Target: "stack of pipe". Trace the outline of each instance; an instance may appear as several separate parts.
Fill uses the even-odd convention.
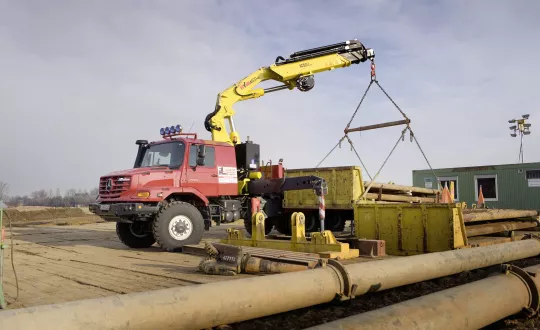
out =
[[[87,329],[201,329],[248,320],[329,302],[339,297],[349,299],[370,292],[379,291],[512,261],[540,255],[540,241],[536,239],[525,239],[519,241],[474,248],[456,250],[346,265],[330,260],[325,267],[303,271],[258,277],[129,294],[4,311],[0,311],[0,329],[38,329],[42,330]]]
[[[364,182],[364,186],[369,188],[369,189],[365,196],[368,199],[389,202],[402,202],[425,203],[437,203],[437,197],[440,193],[440,191],[436,189],[423,188],[419,187],[407,186],[391,184]]]
[[[346,329],[350,330],[359,329],[480,329],[507,317],[517,314],[523,311],[528,317],[538,313],[540,289],[540,276],[536,276],[540,271],[540,265],[530,267],[522,269],[508,265],[504,265],[502,274],[420,297],[372,311],[345,318],[310,328],[312,330]]]
[[[538,211],[532,210],[500,209],[463,209],[463,219],[467,229],[467,236],[471,237],[524,229],[531,229],[536,227],[539,225],[538,216]]]

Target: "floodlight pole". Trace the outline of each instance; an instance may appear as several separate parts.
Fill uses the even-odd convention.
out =
[[[512,137],[517,137],[517,133],[519,132],[520,138],[520,149],[518,158],[518,162],[524,163],[524,158],[523,139],[524,135],[528,135],[530,134],[530,130],[531,124],[525,122],[528,120],[530,116],[531,115],[527,114],[521,116],[523,117],[519,119],[512,119],[507,122],[511,123],[515,123],[518,124],[510,127],[510,130],[514,131],[511,134]]]
[[[520,153],[518,157],[518,164],[520,161],[519,159],[521,159],[521,164],[522,163],[524,162],[523,157],[523,132],[520,132]]]

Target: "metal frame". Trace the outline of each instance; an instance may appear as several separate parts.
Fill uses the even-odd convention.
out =
[[[478,179],[493,178],[495,179],[496,198],[488,198],[484,196],[484,200],[487,201],[499,201],[498,196],[499,198],[498,187],[498,175],[496,174],[486,174],[482,175],[474,175],[474,179],[475,197],[475,201],[478,201]]]
[[[231,228],[227,229],[227,238],[221,239],[221,243],[238,246],[245,246],[279,250],[292,251],[308,253],[316,253],[322,258],[333,258],[350,259],[359,257],[360,253],[359,249],[350,248],[349,244],[340,242],[334,236],[331,231],[326,230],[319,232],[312,232],[308,238],[305,232],[305,215],[301,212],[296,212],[291,215],[291,225],[292,231],[290,239],[285,240],[281,239],[270,239],[265,236],[265,217],[263,213],[259,212],[252,215],[252,238],[245,237],[242,230]]]

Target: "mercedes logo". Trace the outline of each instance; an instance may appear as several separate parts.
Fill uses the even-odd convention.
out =
[[[108,191],[110,191],[112,189],[112,185],[113,183],[112,178],[109,178],[106,183],[105,189]]]

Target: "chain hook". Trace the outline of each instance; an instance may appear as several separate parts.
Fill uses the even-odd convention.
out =
[[[404,128],[401,134],[401,140],[404,141],[406,132],[407,132],[408,129],[409,131],[409,126],[407,125],[408,126]]]

